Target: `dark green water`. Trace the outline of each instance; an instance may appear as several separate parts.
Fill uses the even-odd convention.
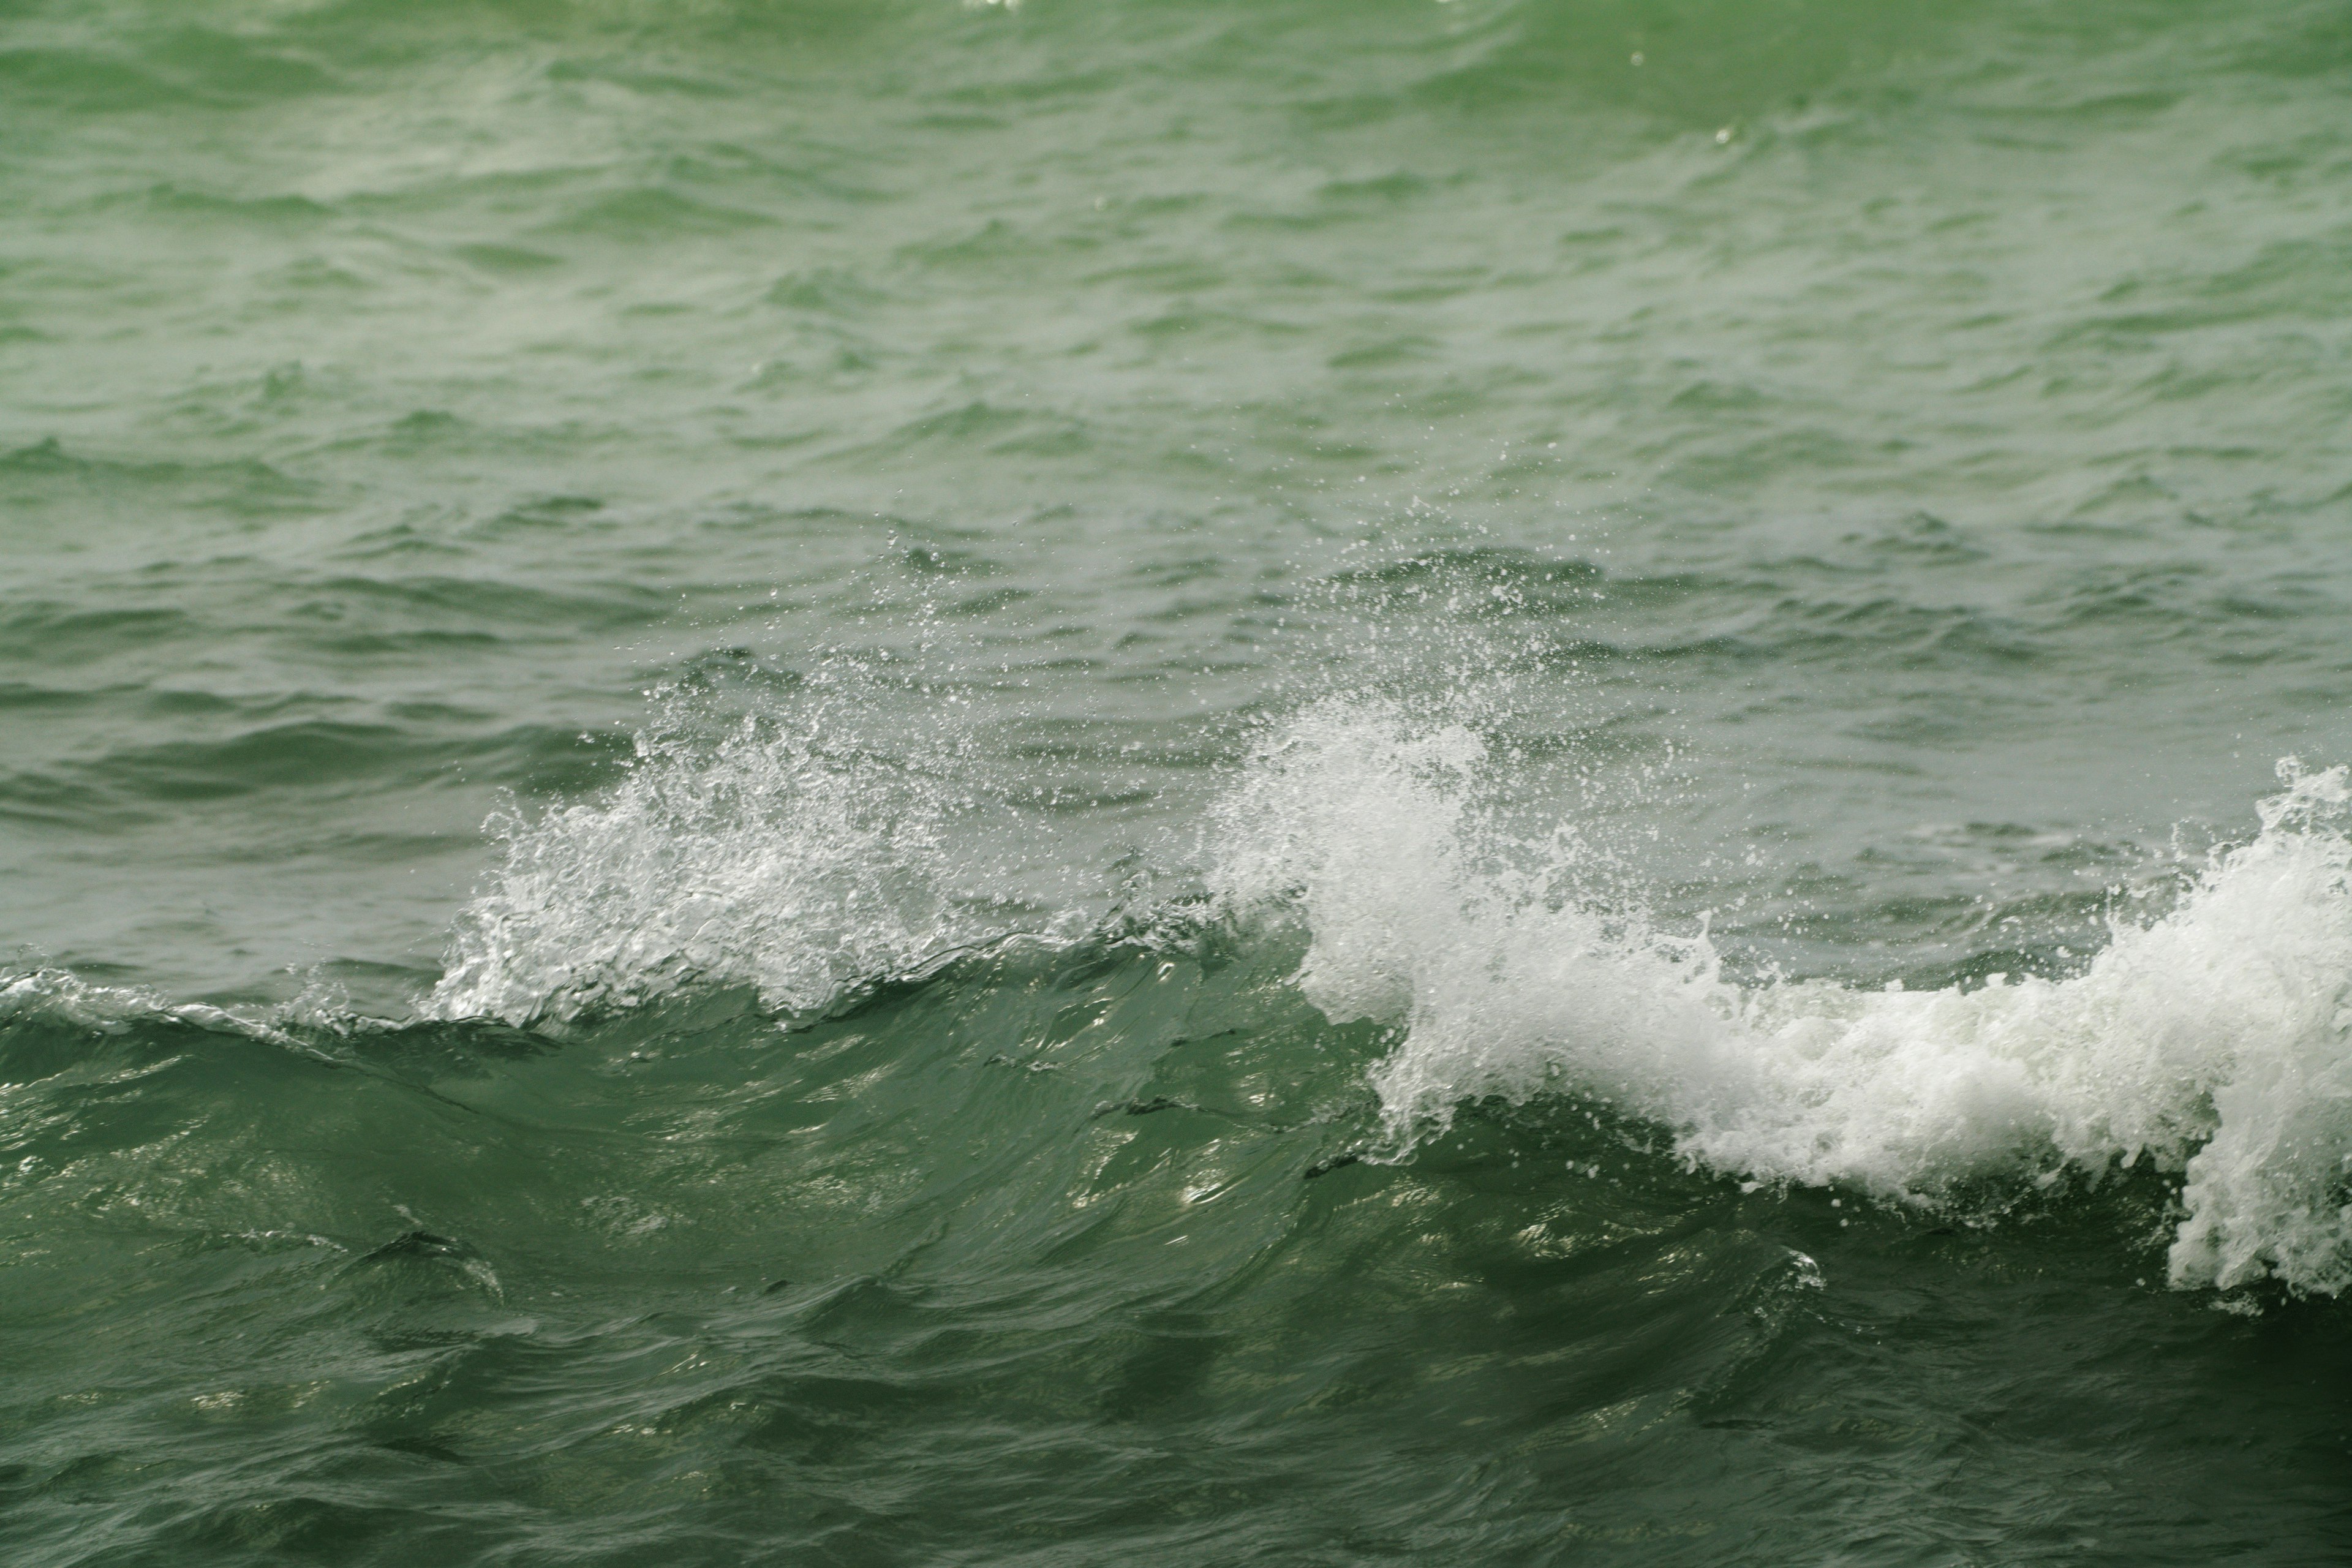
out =
[[[0,1561],[62,1564],[2263,1564],[2352,1560],[2352,10],[2331,4],[1862,0],[816,0],[0,4]]]

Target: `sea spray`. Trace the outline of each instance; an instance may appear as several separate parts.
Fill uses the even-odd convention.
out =
[[[602,797],[532,816],[510,808],[490,823],[505,852],[457,923],[444,975],[425,1008],[433,1016],[562,1021],[593,1009],[631,1006],[693,982],[751,986],[780,1011],[819,1006],[856,980],[894,973],[978,930],[956,925],[940,885],[943,823],[955,803],[907,764],[754,712],[709,743],[668,727],[641,734],[627,776]]]
[[[1372,1076],[1392,1153],[1445,1127],[1463,1100],[1572,1090],[1669,1128],[1686,1159],[1769,1183],[1849,1185],[1896,1203],[1937,1205],[1984,1178],[2047,1184],[2066,1171],[2092,1179],[2142,1160],[2184,1177],[2169,1270],[2175,1284],[2230,1287],[2273,1275],[2294,1290],[2335,1294],[2352,1282],[2352,854],[2346,772],[2281,763],[2282,793],[2263,804],[2258,837],[2215,852],[2175,909],[2143,926],[2116,922],[2107,948],[2070,978],[1997,977],[1976,988],[1864,990],[1826,980],[1736,984],[1705,930],[1667,932],[1636,902],[1579,892],[1579,838],[1565,830],[1549,840],[1549,861],[1528,867],[1478,804],[1486,748],[1464,726],[1416,722],[1391,704],[1335,701],[1311,708],[1265,746],[1219,815],[1218,897],[1242,920],[1298,919],[1311,938],[1296,983],[1334,1021],[1370,1018],[1394,1026],[1400,1038]]]
[[[1372,1072],[1385,1150],[1401,1158],[1478,1097],[1591,1096],[1667,1130],[1685,1160],[1763,1183],[1853,1188],[1902,1205],[1943,1206],[2145,1163],[2179,1181],[2172,1280],[2226,1288],[2273,1276],[2297,1291],[2334,1294],[2352,1284],[2352,793],[2344,772],[2284,763],[2254,839],[2214,851],[2169,912],[2139,923],[2115,921],[2107,946],[2067,978],[1995,975],[1982,984],[1871,989],[1833,979],[1736,981],[1704,924],[1675,931],[1630,891],[1622,858],[1601,854],[1569,822],[1534,838],[1507,827],[1492,785],[1505,763],[1470,725],[1413,716],[1393,703],[1334,700],[1307,707],[1263,743],[1206,824],[1213,908],[1245,927],[1295,920],[1307,937],[1295,984],[1335,1025],[1367,1019],[1394,1029],[1396,1044]],[[781,1012],[817,1009],[853,987],[1023,928],[952,893],[976,852],[947,780],[932,770],[753,714],[710,742],[651,732],[629,774],[602,799],[499,822],[507,853],[459,922],[430,1016],[552,1023],[646,1002],[690,984],[748,985]],[[1145,923],[1164,936],[1187,927],[1187,911],[1169,907]]]

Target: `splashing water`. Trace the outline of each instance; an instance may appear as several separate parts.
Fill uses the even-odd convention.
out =
[[[631,1006],[695,981],[752,985],[770,1005],[786,1011],[820,1006],[855,981],[899,972],[933,951],[980,933],[957,925],[940,884],[943,822],[953,805],[907,768],[855,747],[825,747],[814,736],[754,714],[707,750],[672,733],[642,735],[629,775],[604,799],[564,806],[534,819],[509,810],[490,824],[506,846],[502,861],[458,921],[445,973],[425,1008],[431,1016],[564,1021],[593,1010]]]
[[[1588,1095],[1668,1129],[1685,1160],[1766,1183],[1850,1186],[1903,1205],[1950,1205],[1980,1182],[2041,1188],[2146,1163],[2180,1181],[2171,1279],[2227,1288],[2273,1276],[2294,1290],[2334,1294],[2352,1285],[2352,789],[2344,768],[2307,772],[2290,759],[2252,841],[2216,851],[2171,912],[2143,924],[2114,923],[2111,942],[2079,974],[1913,991],[1814,980],[1737,983],[1706,930],[1670,931],[1638,899],[1610,890],[1607,864],[1566,824],[1533,846],[1506,833],[1484,795],[1496,763],[1469,727],[1416,721],[1390,704],[1332,700],[1309,708],[1260,751],[1210,820],[1211,887],[1220,909],[1245,922],[1297,920],[1310,939],[1295,984],[1332,1023],[1370,1020],[1395,1027],[1399,1042],[1372,1073],[1388,1150],[1400,1157],[1481,1096]],[[753,717],[709,748],[651,736],[625,781],[602,800],[501,822],[506,858],[461,921],[429,1015],[553,1022],[653,999],[696,981],[754,986],[771,1007],[803,1011],[961,944],[1007,934],[951,897],[955,805],[929,773]]]
[[[2284,791],[2263,804],[2257,838],[2215,853],[2179,907],[2148,925],[2116,925],[2111,943],[2079,975],[1922,991],[1865,991],[1822,980],[1742,986],[1727,978],[1708,935],[1665,932],[1637,903],[1577,894],[1579,841],[1563,831],[1537,871],[1517,869],[1477,800],[1486,748],[1466,728],[1415,724],[1390,707],[1333,702],[1310,710],[1262,752],[1220,814],[1217,892],[1237,916],[1298,918],[1312,938],[1297,983],[1330,1019],[1384,1021],[1402,1037],[1373,1076],[1392,1150],[1445,1127],[1464,1100],[1565,1091],[1594,1096],[1670,1129],[1685,1159],[1767,1182],[1855,1186],[1890,1201],[1933,1205],[1987,1175],[2052,1184],[2068,1170],[2091,1178],[2146,1160],[2183,1178],[2169,1271],[2176,1285],[2231,1287],[2272,1275],[2297,1291],[2336,1293],[2352,1283],[2352,870],[2347,772],[2280,764]]]

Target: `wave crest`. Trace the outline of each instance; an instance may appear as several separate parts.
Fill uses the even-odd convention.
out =
[[[2069,1169],[2093,1177],[2145,1160],[2182,1178],[2169,1271],[2176,1285],[2231,1287],[2272,1275],[2296,1291],[2338,1293],[2352,1275],[2352,848],[2347,771],[2281,763],[2283,793],[2263,804],[2258,837],[2216,853],[2173,911],[2145,925],[2116,924],[2110,944],[2078,975],[1912,992],[1810,981],[1744,986],[1727,978],[1706,931],[1668,933],[1636,901],[1583,891],[1582,844],[1563,829],[1531,870],[1477,805],[1486,748],[1466,728],[1415,723],[1393,708],[1338,701],[1311,710],[1262,752],[1220,815],[1217,891],[1237,913],[1297,917],[1311,939],[1297,984],[1328,1017],[1391,1023],[1401,1038],[1373,1075],[1389,1137],[1399,1151],[1444,1126],[1465,1100],[1580,1092],[1669,1128],[1685,1159],[1767,1182],[1851,1185],[1895,1202],[1940,1203],[1988,1175],[2050,1184]]]
[[[629,774],[606,796],[531,816],[511,810],[491,821],[505,855],[457,923],[443,976],[423,1010],[436,1018],[491,1017],[520,1024],[636,1005],[697,981],[751,985],[781,1011],[819,1007],[856,982],[903,971],[942,948],[980,934],[959,921],[941,887],[943,796],[908,768],[855,748],[835,748],[756,715],[746,719],[709,749],[657,735],[641,737]]]

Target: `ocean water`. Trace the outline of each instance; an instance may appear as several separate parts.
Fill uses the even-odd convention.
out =
[[[2317,1565],[2352,1562],[2352,20],[2340,0],[8,0],[0,12],[0,1555],[12,1564],[1356,1564]]]

